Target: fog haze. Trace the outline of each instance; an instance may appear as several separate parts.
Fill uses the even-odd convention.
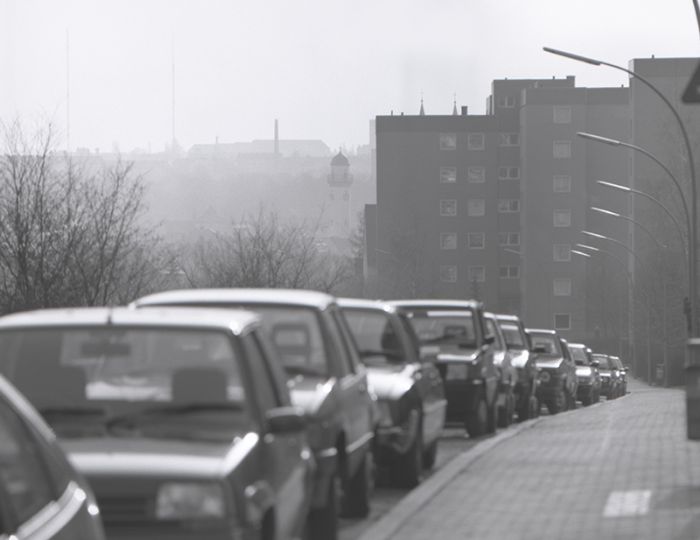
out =
[[[491,79],[576,75],[578,86],[618,85],[626,82],[623,75],[554,57],[540,51],[543,44],[624,64],[632,57],[697,55],[697,28],[691,1],[590,0],[562,2],[558,0],[382,1],[213,1],[195,2],[156,0],[108,2],[0,0],[0,70],[0,118],[50,118],[64,136],[66,120],[66,36],[70,35],[70,148],[91,148],[160,151],[171,138],[171,75],[173,56],[175,65],[176,139],[185,150],[196,143],[244,141],[272,137],[273,118],[279,118],[281,138],[323,139],[331,148],[365,145],[369,139],[368,119],[392,111],[416,114],[422,91],[427,114],[450,113],[455,92],[459,104],[482,113]]]

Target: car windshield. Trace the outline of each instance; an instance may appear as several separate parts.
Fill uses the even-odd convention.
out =
[[[314,309],[302,306],[270,306],[257,304],[242,306],[254,311],[262,317],[262,325],[270,337],[278,352],[288,376],[302,375],[319,376],[325,377],[328,373],[327,357],[318,313]]]
[[[403,363],[406,357],[400,340],[392,324],[388,314],[374,310],[343,308],[342,310],[358,346],[363,363],[369,366],[395,365]]]
[[[552,354],[561,355],[561,350],[559,342],[555,335],[547,334],[531,334],[532,350],[535,352],[546,354]]]
[[[251,416],[240,372],[239,360],[229,336],[222,332],[205,330],[96,327],[92,328],[75,328],[16,330],[0,332],[0,371],[18,387],[61,436],[107,435],[115,433],[114,427],[122,434],[173,438],[227,440],[250,427]]]
[[[599,369],[611,369],[610,359],[607,356],[603,355],[594,355],[594,359],[598,361],[599,363]]]
[[[527,349],[527,344],[518,326],[514,324],[500,323],[500,327],[508,349],[517,350],[523,350]]]
[[[468,348],[476,346],[476,336],[473,313],[469,310],[458,311],[450,310],[416,310],[411,313],[410,320],[421,344],[433,344],[442,347],[461,347]]]
[[[588,364],[588,358],[584,349],[579,347],[574,347],[570,346],[569,349],[574,360],[576,365],[587,366]]]

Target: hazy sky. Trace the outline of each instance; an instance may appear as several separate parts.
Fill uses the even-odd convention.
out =
[[[593,67],[548,55],[540,49],[545,45],[624,64],[633,57],[699,56],[700,40],[692,0],[131,0],[0,0],[0,119],[52,120],[64,136],[66,120],[66,34],[70,36],[70,113],[71,145],[109,150],[116,141],[122,151],[142,148],[160,151],[171,135],[171,64],[174,50],[176,97],[176,138],[185,149],[197,142],[230,142],[272,137],[273,119],[279,117],[281,138],[319,138],[334,148],[368,143],[368,119],[392,110],[416,114],[422,90],[427,113],[450,113],[454,92],[460,105],[468,105],[473,113],[482,113],[492,79],[576,75],[578,86],[626,85],[626,78],[613,70]]]

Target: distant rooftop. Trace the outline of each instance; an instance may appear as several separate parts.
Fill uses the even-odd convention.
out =
[[[192,158],[206,158],[223,157],[234,158],[239,155],[262,154],[274,155],[276,142],[272,139],[266,140],[257,139],[250,142],[199,144],[193,145],[188,152],[188,156]],[[279,152],[282,157],[328,157],[332,154],[330,149],[322,140],[279,140]]]

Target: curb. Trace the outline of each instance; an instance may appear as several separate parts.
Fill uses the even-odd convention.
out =
[[[516,425],[490,438],[478,443],[453,459],[419,486],[410,492],[385,515],[366,531],[358,540],[387,540],[393,536],[409,518],[419,511],[423,507],[469,466],[480,457],[502,442],[511,438],[523,431],[550,417],[539,417]]]

